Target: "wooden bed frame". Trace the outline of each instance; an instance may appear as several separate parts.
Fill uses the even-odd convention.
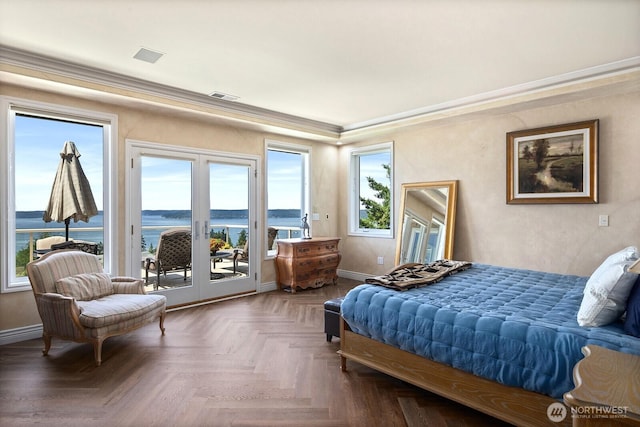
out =
[[[340,354],[342,371],[346,371],[346,360],[351,360],[421,388],[480,411],[494,417],[519,426],[571,425],[572,419],[569,413],[562,423],[551,422],[547,415],[547,409],[550,404],[559,401],[548,396],[500,384],[399,349],[352,332],[341,316],[340,321]]]

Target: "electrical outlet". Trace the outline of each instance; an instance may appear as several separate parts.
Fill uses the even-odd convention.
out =
[[[598,225],[601,227],[608,227],[609,225],[609,216],[607,215],[600,215],[599,218]]]
[[[383,265],[384,263],[384,258],[382,256],[378,256],[377,259],[377,264],[379,265]]]

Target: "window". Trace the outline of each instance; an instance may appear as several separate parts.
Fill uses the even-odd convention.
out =
[[[350,195],[349,228],[350,234],[377,237],[393,237],[393,157],[392,153],[393,143],[389,142],[372,146],[353,149],[350,154]]]
[[[73,141],[80,155],[80,164],[90,184],[98,213],[86,222],[70,220],[68,239],[94,242],[106,271],[112,270],[110,250],[114,247],[113,236],[112,212],[113,188],[110,181],[115,174],[109,166],[114,156],[112,152],[115,146],[112,140],[112,129],[116,120],[115,116],[2,97],[0,101],[4,112],[0,128],[5,129],[2,135],[3,147],[0,157],[2,168],[0,186],[2,216],[8,219],[0,225],[1,249],[2,292],[29,290],[30,286],[26,277],[26,264],[37,256],[38,240],[54,236],[66,239],[65,223],[43,221],[43,214],[48,205],[54,180],[61,158],[60,153],[66,141]]]
[[[309,195],[309,160],[311,148],[306,146],[290,144],[273,141],[266,141],[267,185],[267,221],[267,246],[271,243],[271,247],[267,248],[267,255],[274,255],[276,248],[274,242],[277,239],[297,237],[301,237],[301,220],[307,213],[311,224],[311,217]]]

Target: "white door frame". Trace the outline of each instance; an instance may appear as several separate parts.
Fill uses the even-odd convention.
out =
[[[162,144],[145,141],[126,139],[125,208],[126,215],[125,225],[127,232],[125,238],[125,274],[135,277],[140,275],[140,261],[137,256],[141,239],[140,220],[141,204],[140,185],[140,156],[146,155],[188,160],[193,162],[192,185],[192,225],[194,237],[202,238],[205,225],[209,221],[208,214],[205,219],[203,212],[208,212],[209,192],[208,165],[212,162],[230,163],[247,165],[253,172],[254,178],[249,180],[249,223],[253,228],[252,233],[254,237],[249,240],[249,258],[250,274],[247,278],[252,284],[239,287],[243,292],[256,292],[259,286],[260,266],[258,251],[261,233],[257,230],[258,219],[257,198],[259,156],[254,156]],[[216,287],[217,291],[212,293],[208,278],[203,273],[203,266],[209,264],[209,257],[201,250],[193,250],[192,286],[173,289],[169,292],[158,291],[168,296],[168,305],[188,304],[238,293],[238,286],[232,286],[234,280]],[[195,239],[193,248],[204,247],[204,244]]]

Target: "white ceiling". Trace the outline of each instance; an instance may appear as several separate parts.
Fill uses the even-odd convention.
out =
[[[326,123],[348,130],[424,113],[466,99],[486,99],[520,89],[525,90],[640,66],[640,0],[334,0],[240,0],[216,1],[194,0],[0,0],[0,45],[206,95],[216,91],[238,96],[237,103]],[[151,64],[132,58],[141,47],[165,53],[157,63]]]

